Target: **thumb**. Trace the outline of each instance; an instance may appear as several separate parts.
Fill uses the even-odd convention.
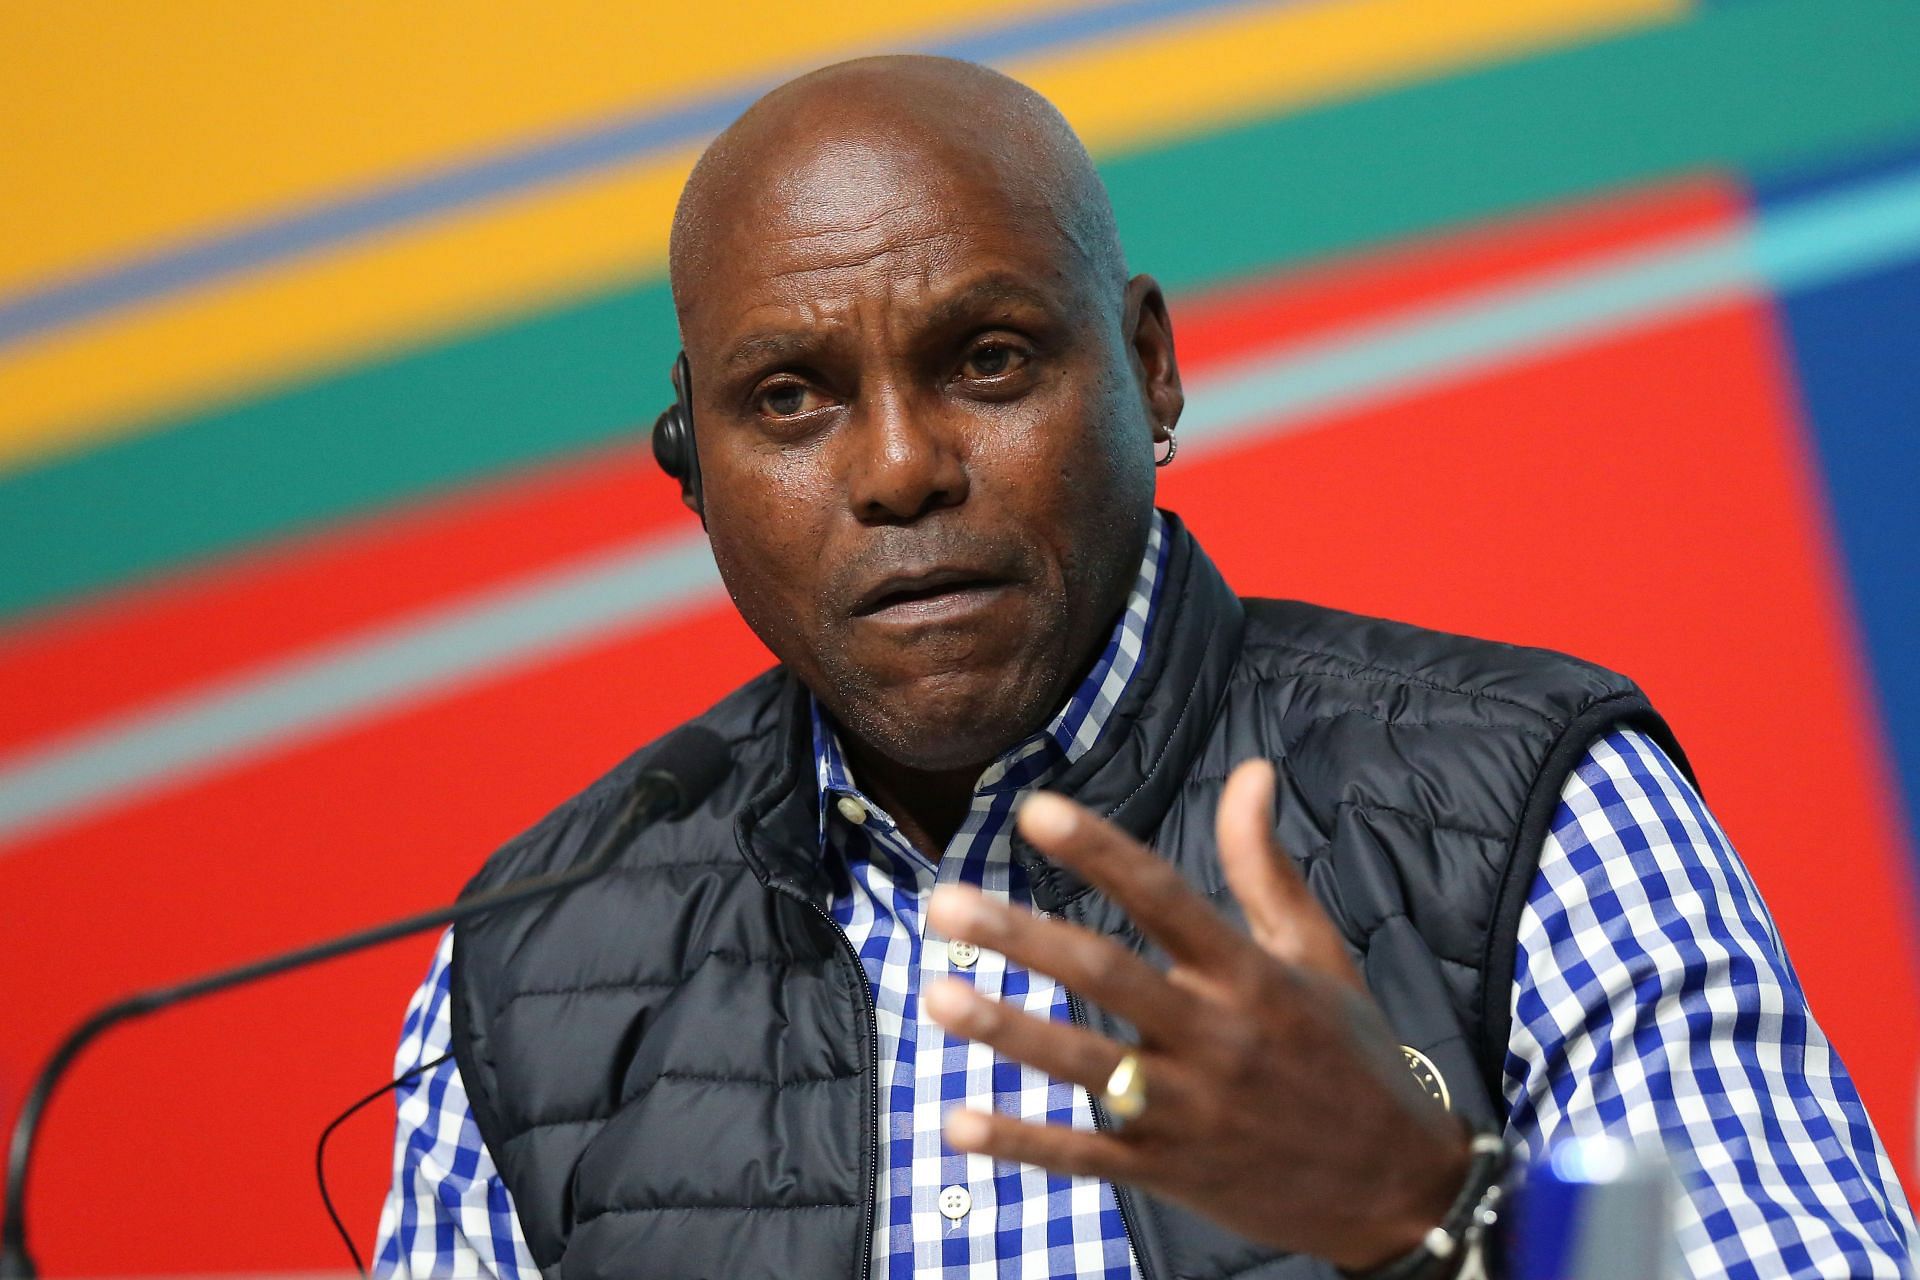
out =
[[[1249,760],[1236,767],[1228,778],[1215,816],[1219,857],[1229,885],[1244,912],[1254,941],[1270,954],[1287,963],[1302,966],[1356,987],[1362,984],[1339,931],[1317,901],[1296,866],[1279,843],[1274,831],[1275,769],[1266,760]]]

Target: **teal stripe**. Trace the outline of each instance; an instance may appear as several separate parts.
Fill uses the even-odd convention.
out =
[[[1709,168],[1764,170],[1920,135],[1920,5],[1886,1],[1750,0],[1678,25],[1110,159],[1104,165],[1134,260],[1177,292],[1426,233],[1476,219]],[[481,333],[464,335],[241,404],[149,425],[140,435],[0,481],[0,544],[14,552],[0,583],[0,616],[18,613],[616,439],[641,428],[662,402],[675,341],[666,290],[653,281],[611,284],[606,294]]]
[[[613,550],[326,648],[42,745],[0,769],[0,841],[141,791],[191,778],[406,704],[660,619],[664,612],[724,600],[704,539],[698,533]],[[1415,393],[1434,384],[1634,328],[1771,287],[1810,287],[1920,256],[1920,174],[1909,174],[1771,210],[1760,226],[1689,235],[1420,311],[1392,323],[1358,326],[1322,342],[1196,379],[1179,433],[1195,449],[1214,449],[1324,421],[1330,412]]]

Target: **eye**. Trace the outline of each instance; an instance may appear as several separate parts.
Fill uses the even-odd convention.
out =
[[[771,418],[789,418],[801,416],[822,407],[825,401],[823,396],[805,383],[795,380],[787,379],[766,383],[755,394],[754,401],[757,411]]]
[[[978,344],[970,350],[962,366],[962,376],[973,379],[989,381],[1005,377],[1020,370],[1031,357],[1025,349],[1003,340],[990,340]]]

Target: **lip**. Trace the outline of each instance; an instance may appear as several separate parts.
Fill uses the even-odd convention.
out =
[[[851,612],[855,618],[882,621],[929,621],[951,617],[974,609],[1010,585],[1004,580],[975,569],[945,566],[893,574],[870,587],[856,601]]]

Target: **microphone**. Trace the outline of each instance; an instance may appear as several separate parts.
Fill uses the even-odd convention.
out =
[[[467,899],[170,986],[135,993],[101,1008],[71,1030],[39,1071],[15,1121],[8,1153],[4,1215],[0,1225],[0,1280],[30,1280],[38,1274],[28,1249],[25,1214],[28,1174],[39,1123],[57,1083],[86,1046],[109,1027],[204,996],[328,960],[409,935],[571,890],[602,874],[613,865],[627,839],[644,826],[686,814],[706,798],[730,771],[731,761],[725,741],[707,729],[689,725],[665,738],[632,784],[625,803],[603,837],[569,868],[515,881]]]

